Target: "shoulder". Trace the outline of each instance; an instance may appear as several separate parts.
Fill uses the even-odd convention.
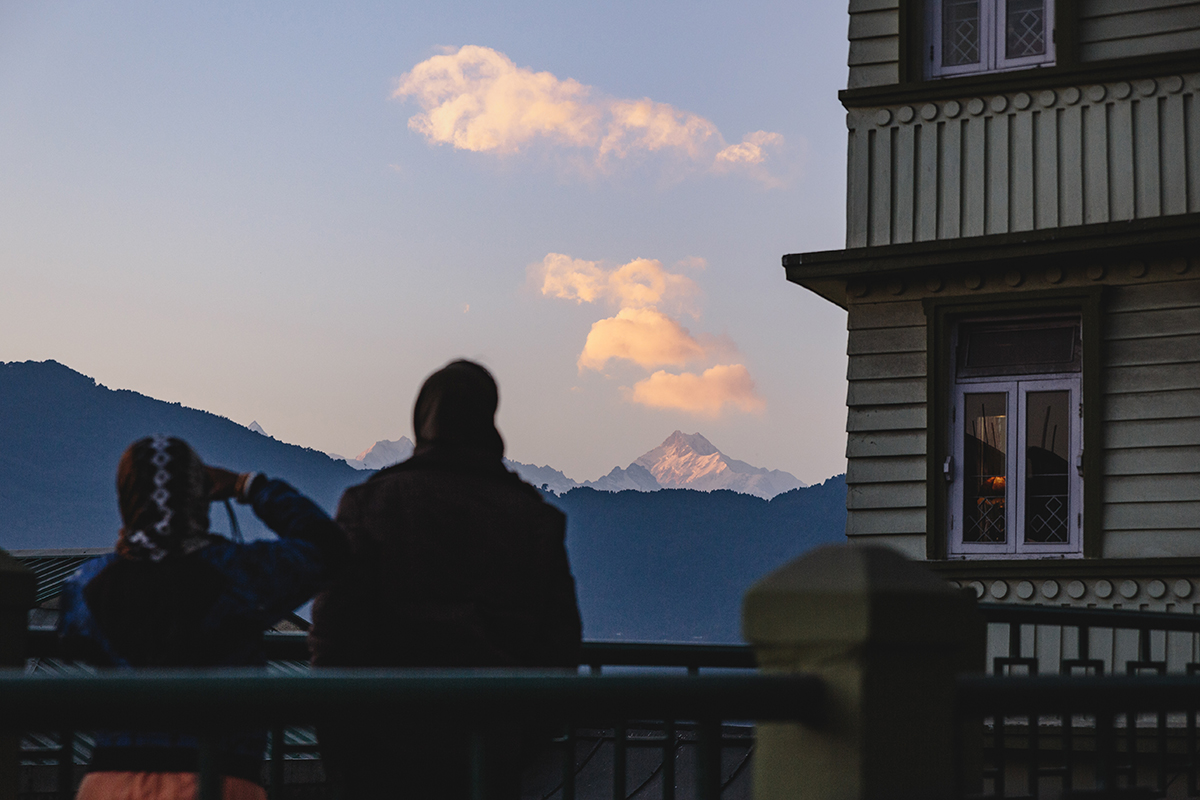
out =
[[[80,590],[105,568],[117,560],[118,555],[114,552],[91,559],[80,565],[64,582],[64,591],[68,591],[72,588]]]

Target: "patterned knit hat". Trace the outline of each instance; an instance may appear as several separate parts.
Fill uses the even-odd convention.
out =
[[[131,560],[157,562],[169,556],[194,552],[209,543],[209,477],[202,461],[184,440],[156,434],[135,442],[123,453],[118,466],[117,481],[118,497],[123,524],[117,546],[118,555]]]

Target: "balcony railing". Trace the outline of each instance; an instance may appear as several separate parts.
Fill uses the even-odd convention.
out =
[[[820,724],[824,711],[824,687],[820,680],[804,676],[764,675],[578,675],[505,671],[322,670],[295,676],[270,675],[260,670],[227,669],[186,671],[117,671],[45,677],[12,670],[0,672],[0,727],[11,732],[39,729],[70,731],[97,729],[175,730],[194,733],[200,738],[200,799],[219,798],[219,768],[213,743],[221,731],[321,724],[351,724],[364,719],[401,719],[425,716],[454,720],[470,730],[473,797],[486,798],[487,740],[482,731],[489,722],[515,720],[562,723],[567,727],[563,742],[563,797],[572,798],[575,756],[572,729],[582,724],[615,730],[613,762],[614,797],[625,800],[627,732],[630,726],[656,722],[669,731],[688,721],[696,730],[696,797],[711,800],[720,797],[721,722],[727,720],[780,720]],[[662,781],[664,799],[673,797],[674,779]],[[662,742],[674,762],[675,738],[672,734]]]
[[[276,671],[101,674],[43,677],[12,673],[0,676],[0,725],[10,730],[61,730],[68,754],[74,733],[96,727],[185,728],[202,736],[238,725],[270,730],[269,784],[273,798],[282,797],[285,729],[372,715],[397,719],[434,713],[478,732],[490,721],[535,718],[559,724],[557,782],[545,796],[575,800],[580,762],[604,763],[614,799],[659,794],[666,800],[693,780],[697,797],[720,797],[722,746],[749,748],[754,736],[749,720],[800,722],[820,737],[843,726],[820,726],[825,706],[821,679],[749,672],[756,659],[749,647],[588,642],[584,649],[585,674],[430,671],[307,671],[302,634],[269,634],[264,641]],[[989,660],[991,675],[960,678],[952,694],[958,728],[957,795],[990,797],[1122,796],[1200,795],[1200,680],[1189,676],[1200,668],[1200,615],[979,603],[976,607],[1004,647]],[[51,632],[32,632],[32,655],[52,659],[58,650]],[[644,781],[633,777],[629,767],[650,750],[660,762]],[[63,792],[70,784],[70,761],[61,758]],[[211,766],[202,784],[209,797],[216,787]],[[478,734],[473,754],[482,765],[484,736]],[[301,749],[317,754],[311,738]],[[277,668],[289,661],[292,673]]]

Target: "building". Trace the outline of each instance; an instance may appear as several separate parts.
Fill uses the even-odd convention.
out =
[[[891,545],[993,601],[1200,610],[1200,3],[1195,0],[850,0],[848,88],[839,95],[848,113],[847,249],[783,256],[787,278],[848,310],[847,479],[850,541]]]

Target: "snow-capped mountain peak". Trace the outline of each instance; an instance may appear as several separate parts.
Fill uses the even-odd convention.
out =
[[[726,456],[699,433],[689,435],[677,430],[662,443],[633,462],[649,471],[663,488],[687,488],[701,490],[727,489],[768,498],[780,493],[807,485],[784,471],[760,468]]]
[[[398,440],[381,440],[362,452],[354,459],[347,458],[343,459],[354,468],[362,470],[377,470],[398,463],[407,459],[413,454],[414,444],[407,436],[403,436]]]
[[[549,466],[538,466],[504,459],[505,466],[533,485],[561,494],[579,486],[604,491],[654,491],[665,488],[684,488],[705,491],[725,489],[766,498],[807,485],[787,472],[760,468],[726,456],[700,433],[686,434],[676,429],[663,443],[644,454],[625,468],[617,467],[599,479],[580,482]],[[405,460],[412,455],[414,444],[407,436],[395,441],[380,440],[353,459],[334,456],[361,470],[377,470]]]

